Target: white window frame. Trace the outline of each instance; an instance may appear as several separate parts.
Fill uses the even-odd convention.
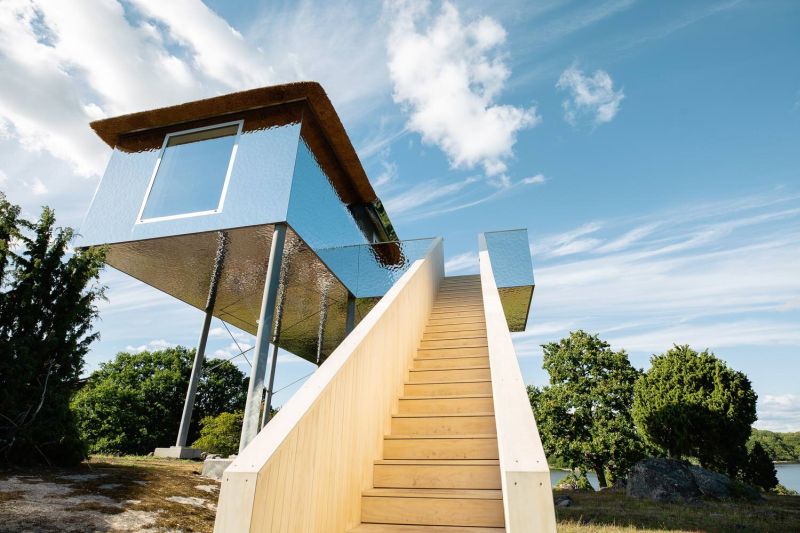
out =
[[[214,214],[218,214],[222,212],[228,188],[234,162],[237,154],[239,142],[243,126],[243,120],[238,120],[169,133],[165,136],[153,171],[136,219],[136,224],[141,224]],[[209,130],[222,128],[237,125],[237,129],[219,201],[216,209],[169,215],[144,219],[142,217],[161,163],[166,148],[171,137]]]

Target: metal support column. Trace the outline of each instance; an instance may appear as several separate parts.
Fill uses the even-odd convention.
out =
[[[192,369],[176,443],[176,447],[185,447],[191,422],[195,397],[202,371],[207,340],[215,303],[219,281],[222,273],[228,236],[223,232],[218,232],[218,246],[205,309],[205,316],[197,347]]]
[[[263,294],[257,333],[255,352],[249,385],[239,449],[242,450],[253,440],[260,430],[260,415],[265,374],[273,321],[277,298],[285,237],[287,228],[285,223],[278,223],[274,228]]]
[[[276,368],[278,353],[278,348],[277,344],[273,344],[272,356],[270,373],[266,398],[264,406],[264,411],[262,419],[262,429],[268,423],[271,418],[271,409],[274,387],[274,380],[276,372]]]
[[[355,315],[356,307],[355,309],[356,299],[352,293],[348,293],[347,305],[346,312],[346,334],[348,334],[352,331],[354,327]]]

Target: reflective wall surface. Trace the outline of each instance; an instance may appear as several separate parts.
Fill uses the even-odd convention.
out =
[[[527,231],[526,229],[482,233],[479,238],[488,252],[494,276],[510,331],[518,332],[525,330],[528,315],[535,285]]]
[[[125,137],[113,151],[111,158],[81,227],[77,246],[84,246],[132,241],[285,221],[301,126],[301,111],[277,114],[261,110],[238,116],[147,131]],[[166,136],[184,130],[230,122],[234,119],[241,119],[243,124],[228,182],[224,205],[221,211],[188,217],[137,223],[139,213],[157,164]],[[229,159],[229,152],[216,154]]]

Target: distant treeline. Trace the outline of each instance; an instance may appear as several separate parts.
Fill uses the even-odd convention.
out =
[[[782,433],[756,429],[754,427],[748,442],[748,447],[752,447],[753,444],[757,442],[761,444],[764,449],[769,455],[773,461],[794,462],[800,462],[800,432],[790,432]]]

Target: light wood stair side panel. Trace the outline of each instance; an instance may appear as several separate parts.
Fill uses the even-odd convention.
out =
[[[529,401],[493,272],[485,237],[482,233],[479,237],[479,257],[481,286],[484,302],[488,346],[496,416],[497,437],[504,502],[505,527],[511,531],[527,531],[556,532],[556,526],[553,496],[549,478],[549,469]]]
[[[215,531],[299,531],[308,532],[345,531],[360,524],[362,491],[371,485],[374,461],[381,458],[383,438],[390,430],[391,418],[421,340],[443,271],[442,241],[438,239],[424,260],[416,261],[287,403],[226,471],[220,492]],[[247,483],[256,487],[249,494],[242,485]],[[237,484],[236,477],[248,480]]]

